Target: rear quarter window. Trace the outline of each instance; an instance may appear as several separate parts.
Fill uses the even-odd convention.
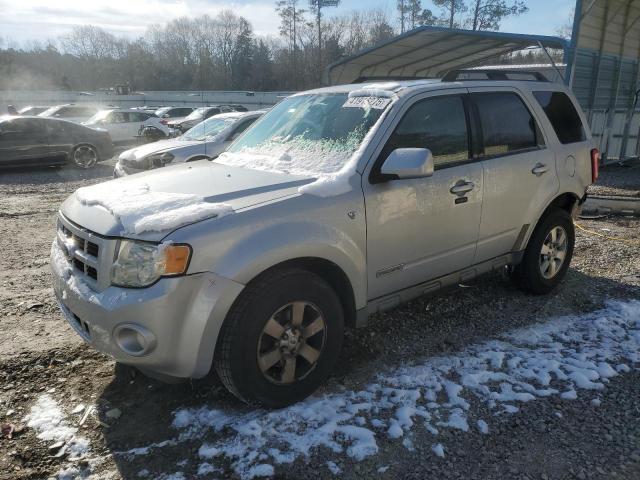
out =
[[[586,140],[586,133],[579,115],[570,98],[563,92],[539,91],[532,93],[545,112],[559,140],[563,144],[567,144],[581,142]]]

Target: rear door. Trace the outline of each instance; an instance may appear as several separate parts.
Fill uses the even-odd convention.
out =
[[[482,213],[475,264],[510,252],[520,250],[525,246],[521,244],[527,232],[535,223],[539,214],[555,196],[559,189],[559,183],[556,173],[554,152],[547,147],[547,142],[531,107],[514,87],[480,87],[470,89],[476,127],[480,141],[479,152],[484,172],[484,188]]]
[[[577,107],[566,92],[556,91],[533,90],[532,95],[539,104],[547,118],[550,126],[556,137],[557,141],[554,146],[558,156],[557,163],[557,170],[560,175],[564,174],[564,180],[570,178],[578,182],[580,186],[591,184],[591,149],[595,147],[594,143],[588,136]]]
[[[137,132],[137,124],[133,124],[131,121],[129,112],[113,111],[109,117],[109,125],[108,129],[114,143],[117,142],[123,142],[132,139]],[[135,129],[136,133],[131,133]]]
[[[469,267],[472,263],[475,252],[482,205],[482,192],[483,174],[481,164],[473,160],[470,141],[466,89],[448,91],[446,95],[432,92],[421,96],[403,109],[401,118],[379,154],[367,179],[363,179],[367,224],[367,251],[369,300]],[[379,168],[391,152],[398,148],[429,148],[434,155],[435,171],[430,178],[389,180],[379,184],[374,180]]]

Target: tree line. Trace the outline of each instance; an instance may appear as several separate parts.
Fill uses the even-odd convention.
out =
[[[249,20],[226,9],[215,16],[203,15],[196,18],[179,18],[162,25],[151,25],[142,36],[135,39],[114,35],[103,29],[92,25],[76,26],[69,33],[44,43],[33,42],[21,47],[0,38],[0,89],[27,89],[96,90],[122,84],[129,85],[132,90],[226,90],[285,91],[311,88],[321,84],[323,72],[328,64],[416,27],[426,25],[479,30],[498,30],[504,18],[525,13],[528,8],[523,0],[431,0],[436,9],[423,8],[422,0],[397,0],[397,11],[393,18],[383,9],[363,9],[335,15],[330,8],[339,4],[340,0],[277,0],[274,4],[274,14],[280,16],[279,36],[256,35]]]

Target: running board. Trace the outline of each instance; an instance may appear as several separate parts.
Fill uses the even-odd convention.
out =
[[[366,307],[357,311],[356,328],[360,328],[367,325],[369,316],[375,313],[382,312],[395,308],[416,298],[432,295],[445,288],[467,282],[481,275],[494,271],[503,269],[506,265],[512,265],[520,263],[524,254],[523,250],[522,252],[514,252],[498,257],[489,260],[462,270],[406,288],[402,290],[369,301]]]

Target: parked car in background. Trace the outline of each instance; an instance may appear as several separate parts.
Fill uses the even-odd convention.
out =
[[[183,119],[188,116],[194,111],[194,107],[178,107],[169,106],[165,107],[162,107],[158,109],[153,113],[160,118],[162,123],[166,125],[171,121],[178,121]]]
[[[216,115],[200,123],[179,137],[132,148],[120,154],[114,170],[114,176],[119,177],[133,174],[152,169],[163,167],[167,165],[197,160],[214,158],[221,153],[254,122],[266,112],[264,110],[248,112],[235,112]]]
[[[113,144],[107,131],[93,129],[76,123],[58,119],[34,116],[21,117],[5,117],[0,120],[0,167],[19,167],[50,164],[73,164],[81,168],[92,168],[97,162],[109,159],[113,156]]]
[[[100,107],[92,105],[69,104],[50,107],[37,115],[41,117],[62,119],[65,120],[80,123],[86,121],[97,113],[100,109]]]
[[[238,104],[232,104],[227,106],[231,107],[234,111],[243,112],[247,112],[248,110],[245,106]]]
[[[219,105],[215,106],[208,106],[195,109],[190,115],[183,119],[176,119],[169,122],[168,125],[182,132],[185,132],[199,123],[213,116],[228,112],[239,111],[247,111],[247,109],[241,106],[233,105]],[[242,108],[244,110],[239,110],[238,108]]]
[[[26,106],[19,110],[18,114],[22,116],[33,116],[38,115],[46,110],[51,107],[43,106]]]
[[[98,127],[107,130],[110,134],[114,144],[125,144],[134,142],[138,139],[143,128],[148,127],[154,127],[162,132],[167,138],[170,134],[170,130],[166,125],[162,124],[160,119],[155,114],[139,110],[127,109],[107,109],[97,113],[83,124],[93,128]]]

